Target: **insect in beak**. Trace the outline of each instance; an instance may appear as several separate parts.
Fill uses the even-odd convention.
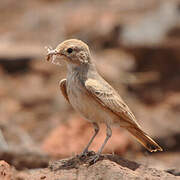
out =
[[[58,53],[56,49],[52,49],[52,47],[45,47],[45,48],[47,51],[47,56],[46,60],[49,61],[50,61],[53,56],[53,60],[51,61],[54,61],[56,57],[56,56]]]
[[[49,61],[52,59],[51,63],[52,61],[52,63],[57,65],[61,65],[61,63],[60,63],[63,58],[63,54],[60,53],[57,49],[53,49],[50,47],[44,47],[47,49],[47,53],[46,60]],[[58,54],[58,58],[57,56]]]

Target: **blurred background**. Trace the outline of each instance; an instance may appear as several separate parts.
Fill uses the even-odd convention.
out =
[[[18,169],[46,167],[49,161],[71,156],[81,152],[93,134],[93,127],[79,116],[66,101],[60,92],[58,83],[61,79],[66,77],[66,67],[63,61],[60,67],[45,61],[46,53],[45,46],[50,46],[54,48],[65,39],[74,38],[81,39],[90,46],[91,52],[100,73],[121,95],[133,111],[144,130],[164,148],[164,152],[150,154],[131,136],[123,129],[114,127],[112,137],[106,146],[103,153],[114,153],[126,158],[140,162],[152,167],[156,167],[160,169],[180,169],[180,0],[128,0],[124,1],[114,0],[90,0],[86,1],[80,0],[26,0],[22,1],[16,0],[0,1],[0,123],[0,157]],[[102,124],[101,130],[90,149],[96,151],[101,145],[105,137],[105,128]]]

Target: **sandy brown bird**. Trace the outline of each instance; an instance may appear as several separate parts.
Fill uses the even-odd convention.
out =
[[[56,49],[48,49],[47,60],[53,59],[54,62],[57,56],[60,60],[64,60],[67,64],[68,73],[67,74],[67,79],[61,80],[60,84],[60,88],[63,94],[66,99],[73,107],[77,111],[87,120],[93,123],[95,132],[93,136],[88,144],[84,150],[82,154],[86,154],[89,147],[97,134],[99,130],[99,123],[105,123],[107,128],[106,134],[106,138],[96,155],[94,162],[98,159],[105,145],[112,134],[111,125],[115,124],[126,129],[147,149],[151,152],[162,151],[162,148],[151,138],[142,130],[140,126],[137,122],[135,117],[129,108],[125,103],[117,92],[99,75],[93,62],[90,53],[88,46],[83,42],[79,40],[75,39],[71,39],[63,42],[56,47]]]

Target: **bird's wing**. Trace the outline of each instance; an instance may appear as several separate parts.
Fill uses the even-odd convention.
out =
[[[85,81],[85,86],[89,94],[90,95],[94,97],[100,104],[111,111],[122,119],[131,124],[139,127],[138,123],[136,121],[135,117],[128,107],[123,101],[119,94],[105,81],[103,79],[101,80],[89,79]]]
[[[60,88],[63,95],[68,102],[69,102],[69,99],[67,94],[66,85],[66,79],[62,79],[60,82]]]

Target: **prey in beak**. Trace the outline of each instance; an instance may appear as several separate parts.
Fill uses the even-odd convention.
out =
[[[58,49],[54,49],[51,47],[45,47],[45,48],[47,51],[46,59],[47,61],[51,61],[52,63],[57,65],[61,65],[60,62],[57,61],[57,55],[62,55],[56,50]]]
[[[50,61],[55,54],[56,57],[57,53],[57,50],[56,49],[52,49],[52,47],[45,47],[45,48],[47,51],[46,60],[49,61]]]

